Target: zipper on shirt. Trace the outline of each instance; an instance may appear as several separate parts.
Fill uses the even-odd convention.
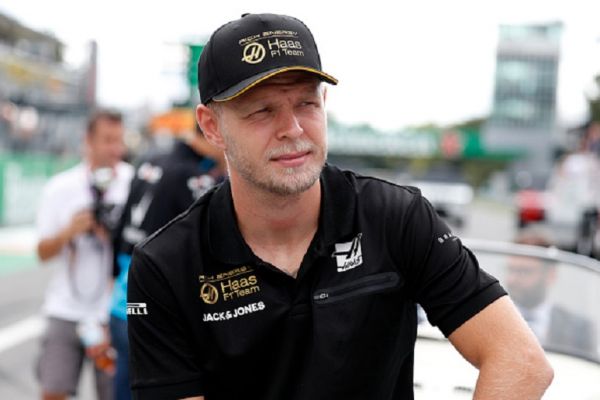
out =
[[[351,282],[343,284],[330,288],[318,289],[313,296],[313,300],[315,304],[329,304],[364,295],[380,292],[397,286],[399,279],[399,275],[395,272],[387,272],[366,276]]]

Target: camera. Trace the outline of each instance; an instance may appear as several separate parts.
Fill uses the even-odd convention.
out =
[[[105,228],[111,233],[117,225],[117,219],[114,215],[115,204],[106,203],[104,196],[114,178],[114,171],[110,168],[106,167],[97,169],[92,172],[91,188],[93,195],[93,200],[92,209],[94,218],[97,223]]]

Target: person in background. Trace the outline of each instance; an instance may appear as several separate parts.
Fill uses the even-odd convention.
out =
[[[208,141],[226,154],[228,179],[135,249],[129,273],[128,302],[136,308],[128,318],[132,385],[136,399],[231,399],[292,400],[413,399],[413,364],[417,321],[416,304],[422,304],[432,325],[439,327],[459,352],[479,370],[474,399],[540,399],[554,375],[541,347],[496,279],[482,270],[473,255],[450,230],[416,188],[405,187],[339,169],[325,163],[327,152],[326,82],[335,85],[338,80],[323,71],[313,35],[303,22],[290,16],[271,14],[247,14],[216,29],[201,54],[198,70],[201,104],[196,107],[197,120]],[[364,48],[364,57],[377,57]],[[367,96],[359,101],[382,101]]]
[[[117,351],[117,359],[115,381],[115,400],[124,400],[132,398],[129,386],[129,370],[127,330],[127,313],[137,311],[136,307],[127,308],[126,303],[128,269],[134,246],[184,211],[196,200],[210,188],[223,180],[224,170],[222,152],[207,143],[200,130],[196,128],[196,132],[189,132],[175,142],[173,149],[166,154],[153,155],[141,160],[138,164],[121,220],[114,236],[115,260],[113,274],[115,281],[112,295],[110,329],[113,345]]]
[[[554,262],[526,256],[514,256],[509,260],[506,279],[506,287],[515,304],[542,345],[550,349],[579,353],[585,356],[595,355],[597,347],[595,331],[592,322],[559,305],[553,303],[548,294],[558,278],[557,266]],[[522,232],[514,239],[515,243],[550,248],[550,244],[543,234],[530,229]]]
[[[37,253],[42,265],[54,270],[44,299],[43,308],[47,325],[41,341],[41,352],[37,368],[43,400],[59,400],[75,395],[83,362],[86,358],[94,360],[97,396],[103,400],[112,398],[112,366],[110,362],[108,334],[108,304],[110,293],[110,279],[113,257],[110,234],[116,223],[126,199],[133,170],[131,166],[121,161],[125,151],[123,139],[124,131],[121,113],[110,110],[98,110],[92,114],[89,120],[84,142],[84,160],[79,164],[53,177],[44,188],[37,217],[37,231],[39,239]]]
[[[600,124],[596,122],[591,122],[587,124],[584,136],[578,144],[577,150],[564,155],[555,165],[549,177],[547,188],[546,215],[548,220],[560,228],[565,224],[569,230],[571,239],[567,245],[572,246],[575,252],[592,257],[600,258],[600,246],[596,238],[600,231],[600,159],[594,149],[600,148]],[[560,238],[559,234],[552,232],[556,236]]]
[[[584,149],[594,155],[600,160],[600,121],[589,121],[587,124],[584,136],[582,145]]]

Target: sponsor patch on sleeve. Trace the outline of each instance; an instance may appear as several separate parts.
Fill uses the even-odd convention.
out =
[[[127,310],[126,312],[128,316],[133,315],[148,315],[148,312],[146,303],[127,303]]]

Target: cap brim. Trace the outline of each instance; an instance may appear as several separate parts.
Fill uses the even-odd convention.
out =
[[[294,71],[304,71],[315,74],[322,80],[333,85],[337,85],[338,80],[332,76],[321,71],[309,67],[301,66],[287,66],[285,67],[278,68],[261,73],[246,79],[217,95],[212,98],[213,101],[218,102],[224,102],[230,100],[239,96],[260,83],[274,76],[285,72]]]

